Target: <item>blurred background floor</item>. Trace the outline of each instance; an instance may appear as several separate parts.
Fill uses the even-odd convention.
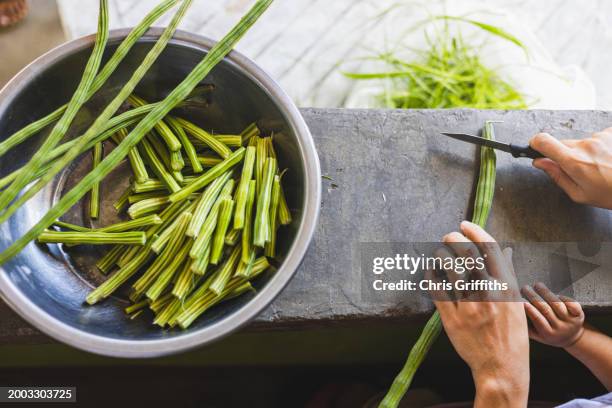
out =
[[[6,28],[0,30],[0,86],[3,85],[25,66],[42,54],[65,41],[66,37],[63,30],[56,2],[55,0],[32,0],[30,4],[30,11],[26,19],[14,26]]]

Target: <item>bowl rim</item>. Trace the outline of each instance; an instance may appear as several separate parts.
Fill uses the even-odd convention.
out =
[[[111,357],[136,358],[150,358],[180,353],[219,340],[240,328],[265,309],[280,293],[297,271],[310,244],[317,224],[320,208],[321,186],[321,170],[313,138],[300,112],[291,99],[272,78],[251,60],[237,51],[232,51],[225,58],[269,95],[295,134],[303,162],[305,186],[302,218],[293,243],[286,258],[274,276],[253,299],[231,314],[209,326],[189,331],[175,337],[152,340],[126,340],[107,337],[82,331],[63,322],[50,315],[31,301],[13,283],[0,265],[0,297],[20,316],[42,332],[59,341],[82,350]],[[6,98],[13,99],[35,76],[68,55],[94,45],[95,35],[88,35],[61,44],[36,59],[14,76],[0,91],[0,102]],[[186,45],[208,51],[216,42],[207,37],[177,29],[170,44]],[[122,40],[132,28],[110,30],[108,43]],[[157,39],[162,32],[163,28],[152,27],[137,41]]]

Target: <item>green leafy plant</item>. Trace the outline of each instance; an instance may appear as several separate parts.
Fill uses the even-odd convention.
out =
[[[498,27],[471,19],[444,15],[433,17],[425,22],[434,24],[438,21],[442,21],[442,29],[437,31],[433,39],[426,35],[428,48],[421,50],[414,50],[412,58],[400,56],[398,52],[382,52],[368,59],[376,61],[389,68],[381,72],[359,73],[344,73],[347,77],[357,80],[384,80],[384,90],[379,99],[382,106],[390,108],[465,108],[488,109],[522,109],[528,107],[524,96],[495,69],[488,66],[481,57],[481,47],[473,46],[467,43],[462,36],[460,31],[454,35],[449,31],[449,23],[453,22],[470,24],[491,35],[518,46],[527,52],[521,41],[514,36]]]

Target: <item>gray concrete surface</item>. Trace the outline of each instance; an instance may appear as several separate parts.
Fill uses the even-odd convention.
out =
[[[373,320],[423,318],[433,311],[430,301],[407,292],[377,302],[362,296],[359,242],[404,242],[437,241],[446,233],[457,228],[460,221],[469,216],[471,197],[477,168],[475,147],[438,136],[441,131],[461,131],[477,133],[485,120],[502,120],[496,126],[498,139],[525,143],[532,134],[545,130],[563,138],[580,137],[612,125],[612,113],[581,111],[515,111],[509,112],[458,110],[437,111],[385,111],[304,109],[303,113],[312,131],[320,156],[323,174],[333,180],[325,179],[320,222],[314,240],[301,268],[283,293],[252,325],[265,329],[284,329],[342,323],[361,323]],[[542,174],[531,167],[529,160],[516,160],[501,152],[498,156],[498,171],[495,201],[488,229],[499,241],[525,242],[538,241],[612,241],[612,225],[609,211],[575,205]],[[612,310],[612,274],[600,267],[575,283],[572,288],[574,296],[591,312],[607,312]],[[19,319],[6,306],[0,305],[0,343],[37,341],[37,332]]]
[[[65,41],[65,36],[61,24],[55,0],[30,0],[30,12],[24,20],[15,26],[0,30],[0,88],[26,65],[42,54]]]

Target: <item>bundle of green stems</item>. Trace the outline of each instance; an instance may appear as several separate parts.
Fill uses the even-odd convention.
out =
[[[26,233],[0,254],[0,265],[15,256],[33,239],[43,243],[60,243],[70,247],[77,245],[108,245],[108,251],[96,264],[109,278],[87,296],[86,302],[94,304],[108,297],[129,280],[132,284],[131,300],[135,303],[126,310],[131,317],[139,316],[147,306],[157,314],[156,324],[187,327],[202,313],[219,302],[252,290],[251,280],[272,268],[270,260],[274,260],[277,228],[292,221],[282,188],[272,137],[263,137],[255,123],[240,134],[212,134],[198,125],[176,115],[176,108],[202,106],[194,100],[214,89],[209,85],[200,85],[209,72],[224,58],[271,4],[273,0],[258,0],[234,28],[211,49],[181,83],[162,100],[150,103],[135,94],[136,87],[166,47],[193,0],[163,0],[127,35],[103,66],[101,60],[107,44],[109,23],[107,0],[100,0],[98,28],[94,46],[74,95],[68,103],[0,141],[0,157],[29,139],[37,137],[41,140],[38,149],[26,164],[0,179],[0,224],[5,222],[21,207],[79,157],[91,150],[92,170],[81,179]],[[72,139],[65,138],[79,111],[103,86],[135,44],[155,21],[174,6],[178,6],[170,22],[132,75],[84,133]],[[126,158],[133,173],[129,187],[114,206],[127,220],[99,228],[87,228],[58,220],[89,192],[89,218],[104,225],[99,201],[104,178]]]

